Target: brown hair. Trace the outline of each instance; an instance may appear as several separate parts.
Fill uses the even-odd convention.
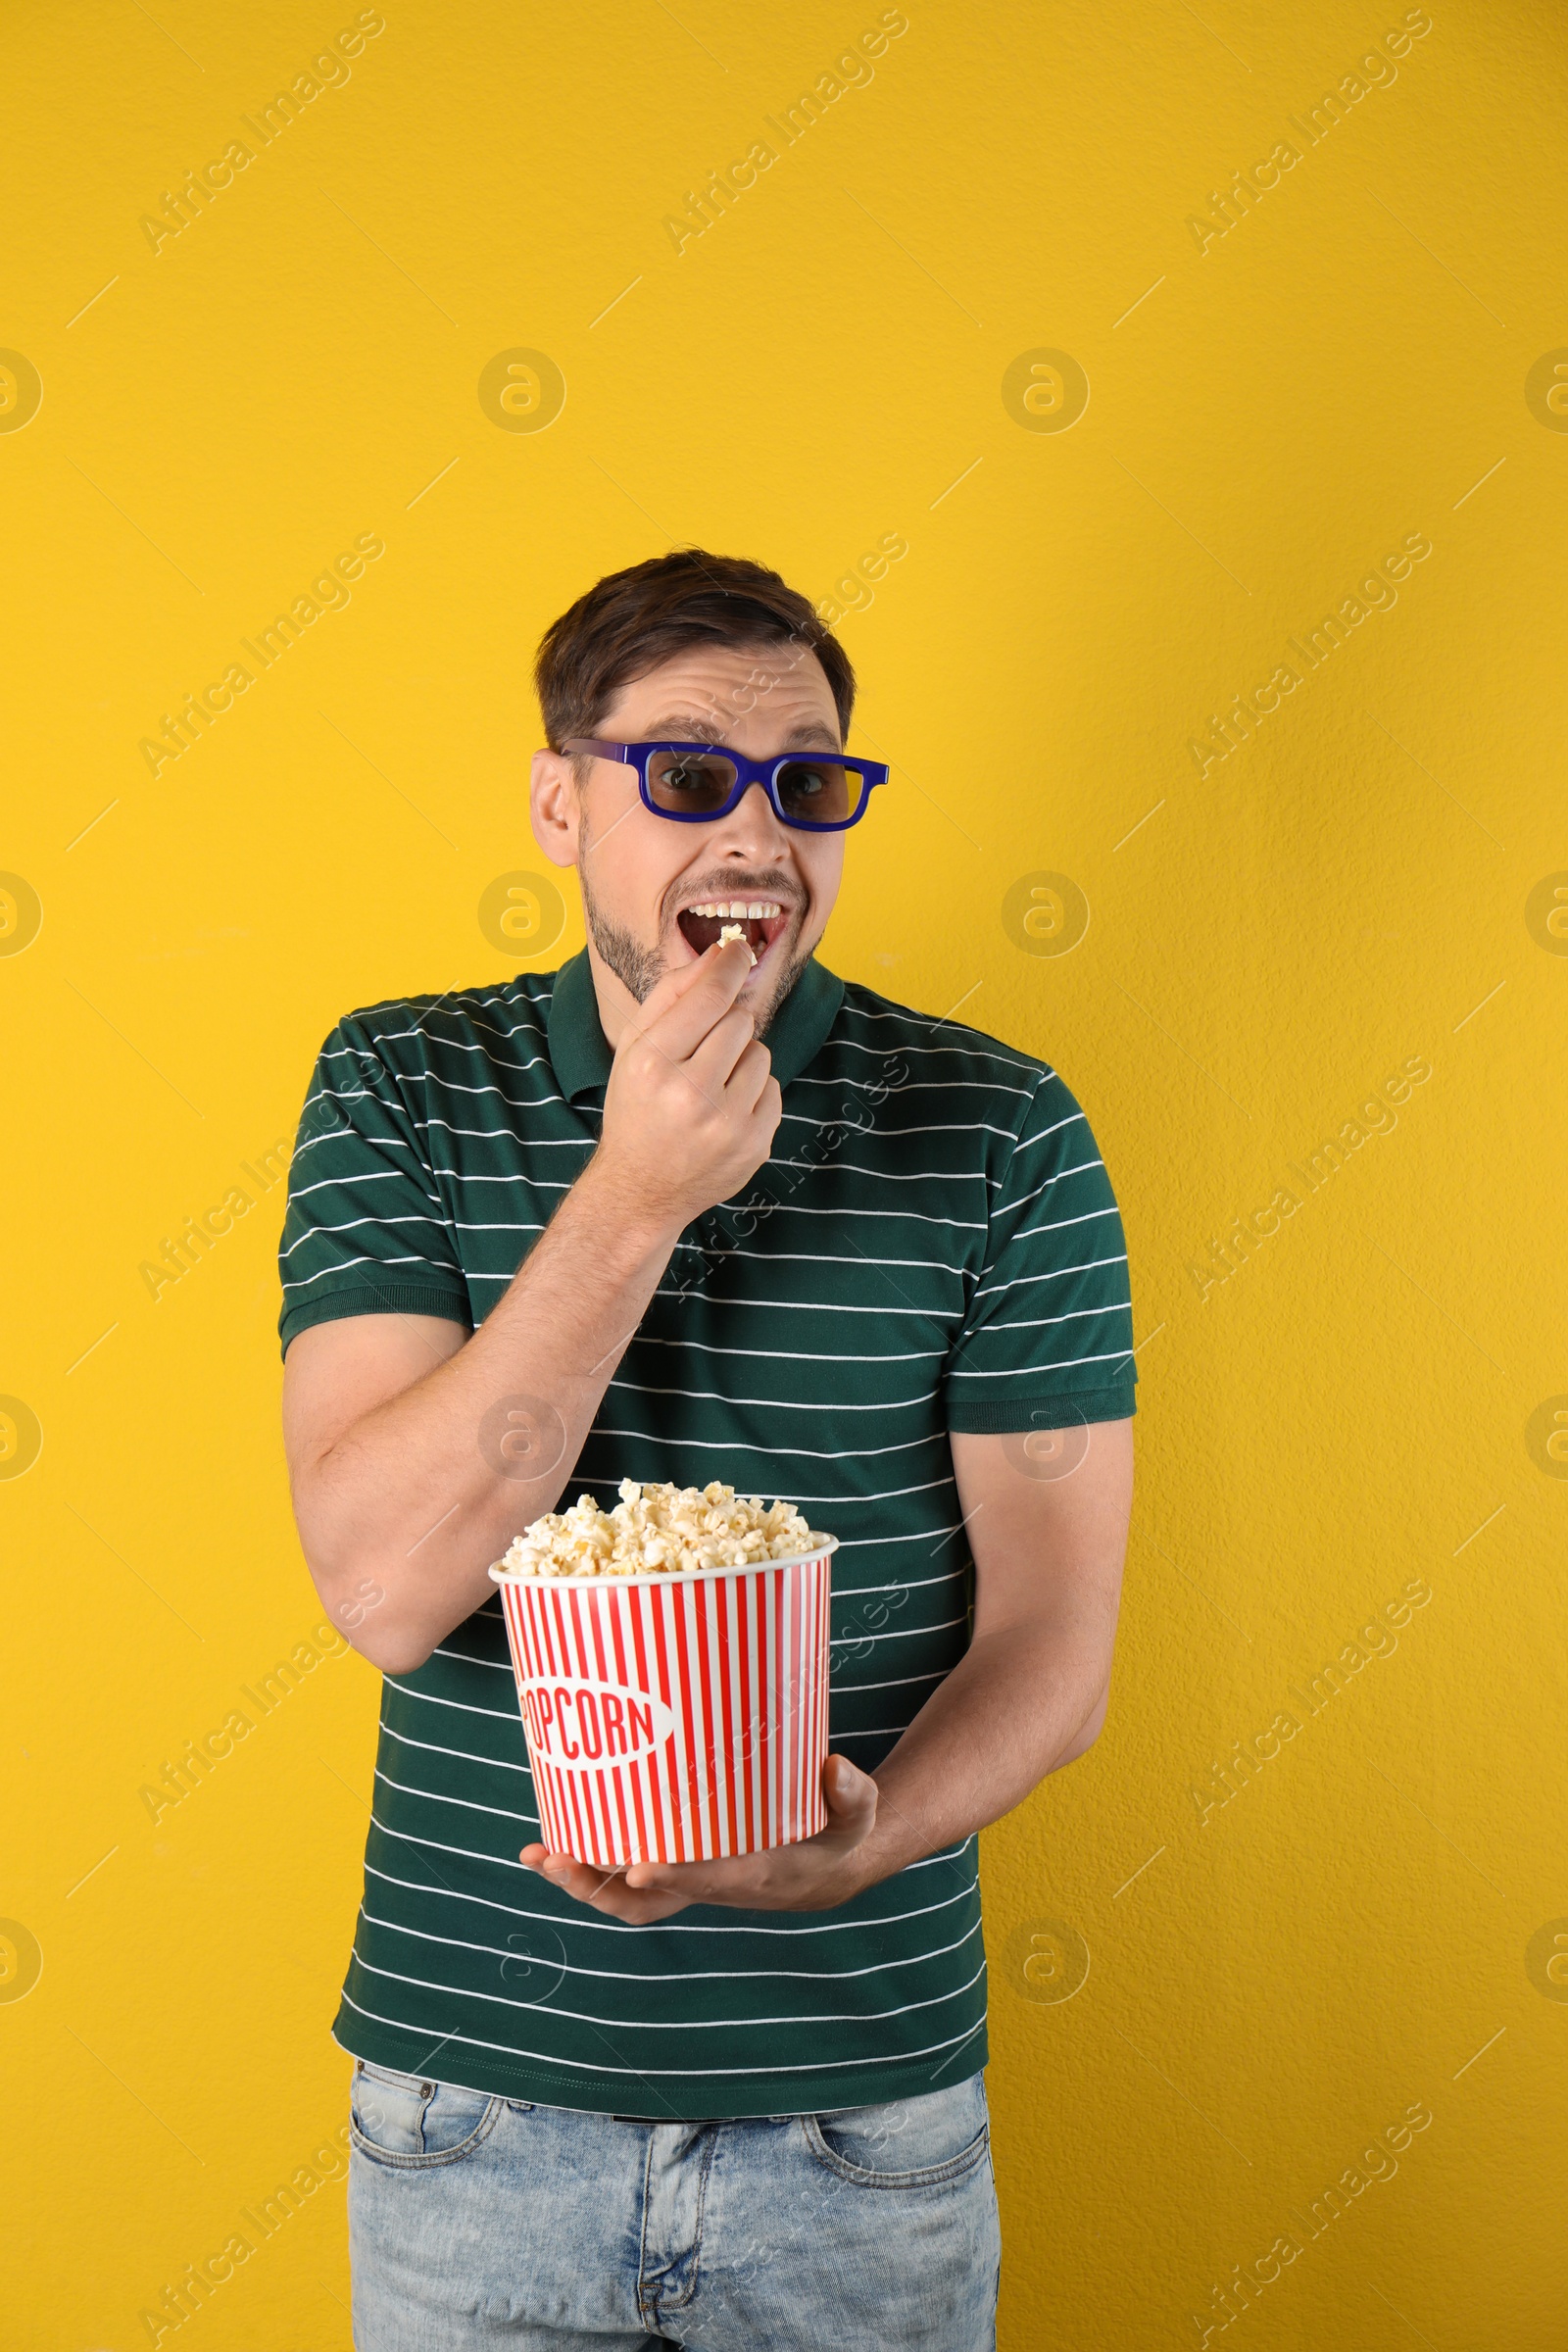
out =
[[[534,673],[548,744],[557,751],[567,738],[594,733],[616,691],[695,643],[791,644],[814,655],[826,675],[846,741],[855,695],[855,676],[850,660],[806,597],[789,587],[779,574],[748,560],[715,556],[697,548],[683,548],[603,577],[547,630],[538,650]]]

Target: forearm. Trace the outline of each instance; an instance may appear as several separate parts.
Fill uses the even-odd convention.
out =
[[[325,1602],[371,1590],[379,1595],[370,1608],[344,1606],[342,1621],[364,1620],[357,1642],[378,1665],[407,1672],[493,1591],[487,1569],[522,1527],[559,1503],[602,1398],[667,1263],[679,1231],[638,1222],[590,1160],[501,1299],[472,1337],[425,1376],[355,1421],[295,1477],[295,1506],[306,1554]],[[531,1400],[547,1409],[508,1427],[503,1408],[507,1399]]]
[[[879,1791],[875,1827],[853,1857],[860,1882],[868,1886],[997,1820],[1021,1802],[1044,1778],[1086,1750],[1099,1731],[1108,1700],[1108,1655],[1100,1632],[1026,1625],[996,1630],[975,1641],[961,1662],[942,1684],[874,1776]]]
[[[1092,1444],[1065,1477],[1038,1481],[1019,1476],[1008,1434],[953,1433],[954,1457],[965,1526],[978,1530],[974,1637],[963,1659],[942,1683],[875,1773],[867,1777],[843,1752],[830,1756],[822,1778],[828,1820],[814,1838],[763,1852],[708,1863],[632,1865],[621,1882],[533,1846],[521,1854],[529,1867],[546,1867],[566,1891],[612,1915],[640,1924],[667,1918],[692,1901],[810,1912],[829,1911],[928,1855],[957,1844],[1021,1802],[1045,1776],[1086,1751],[1098,1735],[1107,1708],[1132,1487],[1131,1419],[1092,1425]]]

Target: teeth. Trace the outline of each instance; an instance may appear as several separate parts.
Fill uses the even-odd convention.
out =
[[[729,902],[705,902],[696,904],[686,910],[698,915],[715,917],[722,919],[769,919],[778,915],[782,910],[779,902],[744,902],[738,900]]]

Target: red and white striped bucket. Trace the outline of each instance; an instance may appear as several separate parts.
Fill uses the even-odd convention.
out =
[[[739,1568],[621,1576],[537,1577],[491,1569],[502,1598],[546,1847],[607,1870],[637,1861],[680,1862],[744,1854],[808,1838],[827,1825],[821,1783],[828,1745],[830,1563],[836,1538],[809,1555]]]

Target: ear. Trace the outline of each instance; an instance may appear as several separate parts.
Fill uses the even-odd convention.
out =
[[[535,841],[550,861],[564,868],[576,865],[581,810],[573,763],[569,756],[545,749],[532,754],[530,780],[530,818]]]

